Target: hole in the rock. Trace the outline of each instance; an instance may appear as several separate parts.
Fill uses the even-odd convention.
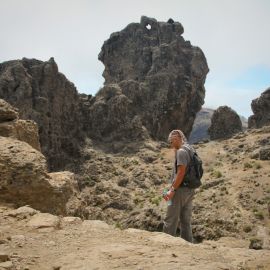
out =
[[[149,24],[147,24],[146,27],[149,31],[151,29],[151,25]]]

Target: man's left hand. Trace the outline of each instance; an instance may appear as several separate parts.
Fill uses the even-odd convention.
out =
[[[165,200],[168,201],[172,199],[175,193],[175,192],[170,189],[166,194],[164,197]]]

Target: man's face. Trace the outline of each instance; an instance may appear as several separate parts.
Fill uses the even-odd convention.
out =
[[[171,137],[171,142],[170,142],[172,147],[176,149],[179,149],[182,145],[182,138],[177,134],[173,134]]]

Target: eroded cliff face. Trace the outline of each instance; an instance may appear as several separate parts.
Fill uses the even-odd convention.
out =
[[[208,68],[206,60],[204,55],[200,48],[192,46],[189,41],[185,41],[182,35],[184,30],[181,24],[170,19],[168,22],[158,22],[154,19],[142,16],[140,23],[135,23],[129,24],[126,28],[119,32],[113,33],[108,40],[104,42],[99,58],[105,64],[105,69],[103,75],[105,79],[105,88],[112,84],[117,84],[121,93],[129,105],[127,109],[130,114],[137,117],[137,121],[140,121],[147,129],[151,137],[158,139],[165,139],[172,128],[181,128],[185,133],[188,136],[191,131],[196,114],[200,110],[204,100],[205,93],[204,84]],[[118,119],[119,123],[126,120]]]
[[[0,97],[19,109],[20,113],[20,118],[33,120],[38,124],[40,140],[42,151],[48,159],[49,166],[51,170],[59,170],[79,156],[79,143],[81,139],[80,125],[78,108],[79,96],[75,87],[63,74],[59,73],[57,65],[52,57],[49,61],[44,62],[33,59],[27,59],[25,58],[21,60],[10,61],[0,64]]]
[[[264,91],[259,98],[253,100],[251,104],[252,112],[253,110],[254,115],[250,116],[248,120],[248,127],[251,128],[258,128],[262,127],[266,125],[270,125],[270,87]]]

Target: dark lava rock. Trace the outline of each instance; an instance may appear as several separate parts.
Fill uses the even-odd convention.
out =
[[[210,137],[211,140],[220,139],[230,138],[234,134],[242,131],[242,123],[240,119],[240,118],[236,112],[227,106],[222,106],[215,110],[214,112],[211,121],[211,125],[208,131],[209,131]]]
[[[251,104],[252,112],[253,110],[254,115],[250,116],[248,120],[248,127],[251,128],[260,128],[267,125],[270,125],[270,87],[263,92],[259,98],[253,100]]]
[[[58,72],[58,68],[53,58],[48,61],[44,62],[33,59],[28,59],[24,58],[21,60],[10,61],[0,64],[0,99],[1,97],[20,110],[20,119],[29,119],[33,120],[38,124],[41,147],[42,152],[47,158],[51,170],[57,170],[64,167],[65,164],[72,163],[74,158],[78,157],[79,153],[80,130],[78,107],[79,96],[73,83],[67,80],[65,76]]]
[[[112,106],[117,106],[119,98],[125,99],[126,108],[119,107],[120,115],[127,113],[131,116],[125,115],[125,119],[118,118],[118,126],[120,126],[120,134],[124,122],[127,118],[131,124],[135,119],[131,118],[136,114],[136,123],[141,122],[153,138],[163,139],[167,138],[169,132],[175,128],[181,128],[188,137],[191,130],[196,114],[200,110],[204,100],[205,93],[204,84],[208,68],[206,60],[204,55],[200,48],[192,46],[189,41],[185,41],[182,35],[184,30],[181,24],[170,19],[168,22],[159,22],[152,18],[141,16],[141,23],[131,23],[121,31],[111,34],[110,38],[104,43],[98,58],[105,64],[105,69],[103,75],[105,79],[105,88],[114,83],[114,87],[118,87],[118,92],[115,92],[105,104],[110,102]],[[107,113],[101,116],[102,122],[106,121]],[[111,101],[116,98],[116,102]],[[116,126],[114,130],[119,130]]]

